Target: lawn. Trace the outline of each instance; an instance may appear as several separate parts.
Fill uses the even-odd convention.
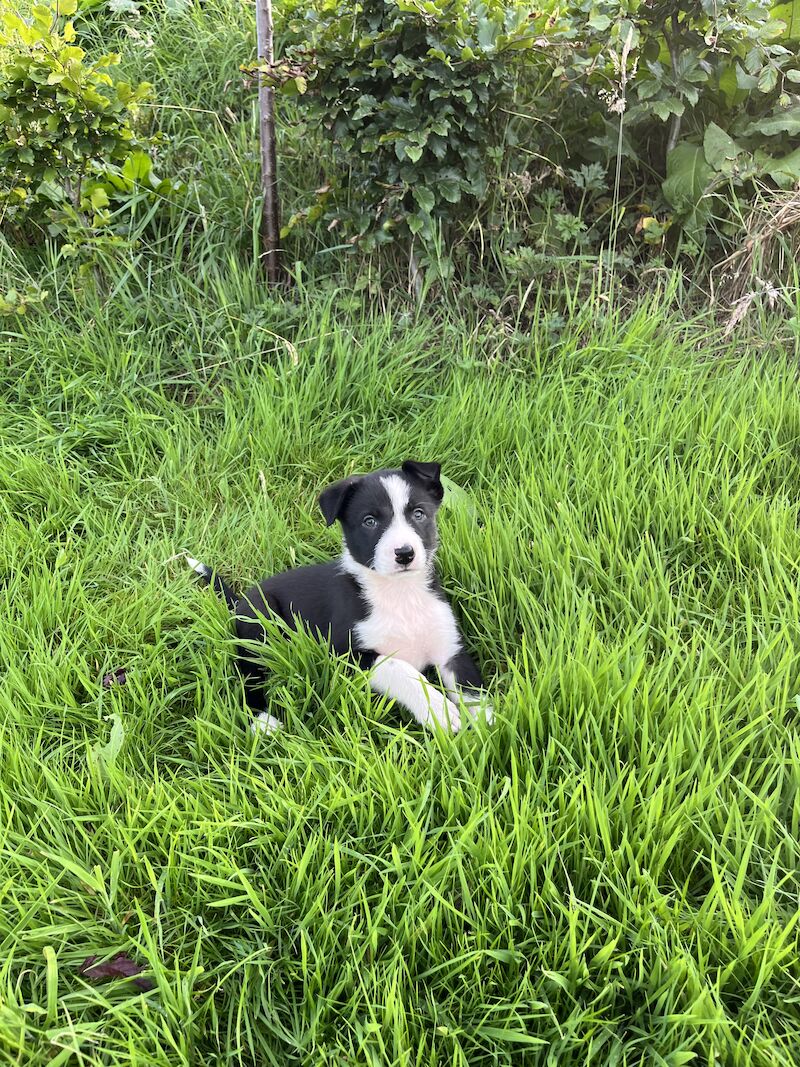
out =
[[[170,284],[130,279],[109,298],[58,301],[3,332],[0,480],[2,823],[0,837],[0,1042],[5,1064],[245,1065],[796,1064],[800,1058],[800,935],[798,928],[800,601],[797,589],[800,408],[793,355],[774,346],[724,348],[704,322],[678,324],[654,301],[623,312],[576,311],[560,334],[535,321],[528,341],[499,349],[458,319],[360,308],[337,290],[270,300],[248,272],[223,265],[199,287],[175,273]],[[287,723],[282,734],[255,738],[248,732],[226,610],[174,557],[184,550],[218,566],[238,584],[337,552],[337,534],[322,524],[315,497],[332,478],[410,457],[438,461],[456,486],[442,514],[441,574],[493,691],[497,722],[450,737],[425,732],[306,635],[269,645],[271,710]],[[151,987],[81,976],[84,961],[126,954]]]

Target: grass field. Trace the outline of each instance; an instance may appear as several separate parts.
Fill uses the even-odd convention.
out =
[[[273,299],[249,265],[257,238],[257,126],[239,66],[252,50],[251,4],[206,0],[200,5],[140,5],[140,15],[90,14],[80,28],[96,51],[121,48],[123,76],[155,83],[154,124],[170,135],[157,156],[158,172],[185,184],[128,256],[90,282],[62,260],[0,245],[0,294],[32,282],[50,291],[43,306],[0,325],[0,1064],[40,1067],[518,1067],[791,1067],[800,1062],[800,525],[800,396],[797,379],[800,340],[722,343],[710,319],[674,318],[675,299],[644,298],[636,308],[564,290],[548,314],[532,280],[524,316],[512,321],[521,291],[481,322],[470,295],[442,284],[418,311],[378,275],[376,261],[342,256],[337,234],[293,236],[299,285]],[[247,728],[227,611],[178,558],[187,550],[243,586],[273,570],[330,557],[338,547],[315,502],[330,479],[406,459],[439,460],[454,485],[441,515],[440,573],[491,687],[497,722],[452,736],[425,732],[306,635],[266,647],[271,709],[287,729],[255,739]],[[317,184],[321,144],[283,103],[279,170],[286,218]],[[86,961],[123,956],[141,971],[140,982],[81,974]]]
[[[462,1064],[796,1064],[800,1058],[800,934],[798,930],[800,599],[797,592],[799,403],[794,363],[778,350],[724,352],[702,324],[678,327],[654,303],[627,314],[577,313],[558,341],[539,325],[506,361],[486,362],[466,325],[355,311],[338,294],[270,302],[249,276],[229,268],[195,291],[187,281],[133,295],[131,281],[108,302],[58,303],[2,335],[1,571],[0,1043],[6,1064]],[[493,690],[498,723],[452,737],[425,733],[307,636],[269,646],[272,708],[288,725],[281,735],[253,739],[247,728],[225,609],[171,557],[185,548],[242,582],[337,551],[316,510],[316,493],[333,477],[410,457],[437,459],[460,487],[442,514],[441,573]],[[83,961],[124,953],[143,967],[154,988],[82,978]],[[103,675],[123,668],[127,680],[104,689]]]

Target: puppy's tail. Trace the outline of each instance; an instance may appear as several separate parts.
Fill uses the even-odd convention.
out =
[[[230,610],[234,611],[239,598],[234,589],[209,567],[190,556],[186,555],[185,559],[189,567],[194,571],[224,599]]]

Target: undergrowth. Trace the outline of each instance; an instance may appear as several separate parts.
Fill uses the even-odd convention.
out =
[[[632,313],[583,309],[556,335],[541,318],[502,360],[487,353],[467,320],[341,309],[342,293],[266,301],[256,275],[221,269],[202,291],[180,274],[159,289],[124,280],[111,301],[76,305],[60,292],[61,315],[37,316],[3,335],[0,488],[2,834],[0,838],[0,1045],[5,1062],[32,1064],[689,1064],[792,1064],[798,1060],[798,699],[800,680],[796,458],[800,429],[795,373],[777,348],[727,352],[702,320],[678,324],[655,301]],[[426,734],[308,636],[269,645],[270,700],[286,731],[257,739],[248,732],[226,610],[174,556],[186,548],[242,584],[276,569],[329,557],[338,545],[317,514],[316,495],[331,478],[409,457],[437,460],[464,491],[443,509],[440,572],[494,693],[498,724],[449,737]],[[153,988],[80,976],[85,960],[123,955],[143,969]]]

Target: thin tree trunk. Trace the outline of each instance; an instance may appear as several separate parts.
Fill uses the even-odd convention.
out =
[[[413,289],[417,301],[421,302],[423,294],[423,285],[422,278],[419,266],[414,250],[413,241],[409,252],[409,281],[410,285]]]
[[[678,78],[678,64],[680,56],[680,26],[677,13],[673,13],[671,19],[672,35],[668,34],[665,27],[664,33],[670,56],[673,73]],[[666,149],[666,156],[676,147],[679,140],[682,122],[682,115],[672,114]]]
[[[277,284],[281,278],[279,245],[280,237],[280,220],[277,175],[274,90],[259,79],[259,102],[261,160],[262,176],[262,206],[261,235],[264,263],[268,282],[272,285]],[[274,62],[272,0],[256,0],[256,14],[258,58],[270,65]]]

